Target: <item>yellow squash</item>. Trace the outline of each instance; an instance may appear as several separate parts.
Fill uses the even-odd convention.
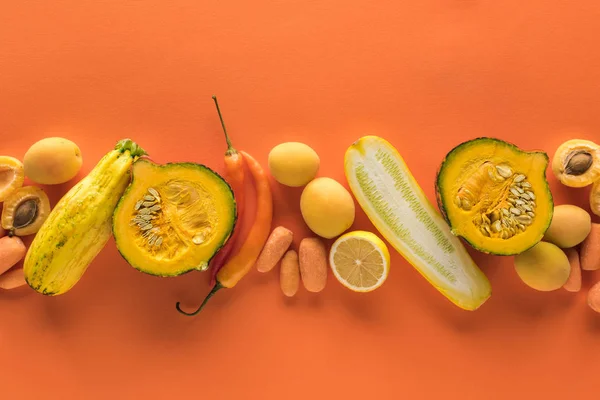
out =
[[[25,258],[24,267],[25,278],[30,287],[45,295],[58,295],[67,292],[79,281],[89,265],[102,249],[111,236],[113,210],[130,182],[130,168],[135,159],[146,154],[144,150],[129,139],[119,141],[114,149],[105,155],[92,171],[69,191],[56,205],[35,237]]]

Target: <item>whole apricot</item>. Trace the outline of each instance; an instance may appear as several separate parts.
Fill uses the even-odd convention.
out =
[[[75,177],[79,171],[82,165],[82,156],[79,147],[73,142],[67,139],[59,137],[50,137],[41,140],[33,144],[25,154],[23,162],[25,175],[35,183],[49,185],[65,183]]]
[[[333,238],[339,235],[348,229],[353,224],[355,216],[355,207],[352,197],[346,188],[336,181],[330,178],[322,177],[311,181],[304,189],[301,196],[300,205],[302,215],[309,228],[316,234],[324,238]]]

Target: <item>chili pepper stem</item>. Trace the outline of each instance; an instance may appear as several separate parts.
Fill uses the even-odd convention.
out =
[[[180,302],[176,302],[176,308],[180,313],[185,315],[188,316],[195,316],[201,311],[208,301],[216,292],[225,287],[218,281],[206,297],[200,306],[194,312],[190,313],[183,311],[180,306]]]
[[[224,153],[228,156],[232,155],[237,153],[237,151],[233,146],[228,135],[226,128],[220,109],[217,98],[214,94],[212,98],[214,101],[224,133],[226,141],[228,147],[226,153]]]

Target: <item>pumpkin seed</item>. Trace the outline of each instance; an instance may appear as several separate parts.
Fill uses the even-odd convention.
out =
[[[517,175],[514,179],[514,182],[517,183],[519,183],[525,180],[526,176],[522,174]]]
[[[150,195],[145,195],[144,198],[144,200],[154,202],[155,200],[154,196]]]
[[[496,166],[496,169],[500,176],[501,176],[504,178],[510,178],[508,177],[512,176],[512,170],[508,167],[500,165]]]
[[[144,207],[150,207],[154,205],[155,203],[155,201],[144,201],[143,204]]]
[[[514,196],[519,197],[520,195],[520,194],[517,190],[517,189],[512,187],[511,186],[510,191]]]
[[[160,246],[162,244],[163,240],[163,238],[162,237],[158,237],[155,243],[155,246]]]
[[[148,192],[155,198],[157,202],[160,202],[161,200],[160,196],[157,190],[153,188],[148,188]]]
[[[153,245],[157,238],[154,234],[152,234],[149,239],[148,242],[149,245]]]
[[[511,207],[510,210],[511,213],[517,216],[521,215],[521,210],[517,209],[519,208]]]
[[[142,205],[143,201],[144,200],[141,200],[137,201],[134,208],[136,211],[139,210]]]
[[[535,217],[535,213],[531,211],[527,211],[527,215],[528,215],[533,218]]]
[[[525,201],[521,200],[522,199],[517,199],[515,202],[516,205],[521,206],[525,204]]]
[[[533,186],[528,182],[522,182],[521,187],[526,188],[530,188]]]
[[[526,192],[522,189],[522,188],[518,187],[515,188],[519,194],[522,194]]]
[[[510,216],[510,214],[509,209],[504,208],[503,207],[502,212],[505,216]]]
[[[520,197],[523,199],[529,200],[531,199],[529,195],[526,193],[522,193],[524,194],[520,194]]]
[[[155,212],[161,210],[161,206],[158,204],[155,205],[150,208],[150,210]]]
[[[525,225],[529,225],[532,223],[532,219],[530,216],[526,215],[521,215],[523,216],[519,216],[516,218],[518,222]]]
[[[526,192],[529,197],[531,200],[535,200],[536,198],[533,192],[529,191]]]
[[[141,227],[141,229],[142,231],[149,230],[153,228],[153,225],[148,223],[148,224],[145,225]]]
[[[501,222],[498,220],[492,224],[492,231],[496,232],[496,233],[501,231],[502,229]]]

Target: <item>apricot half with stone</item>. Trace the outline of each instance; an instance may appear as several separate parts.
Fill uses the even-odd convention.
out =
[[[23,164],[18,159],[7,156],[0,156],[0,202],[4,202],[14,191],[22,187],[24,180],[24,171]]]
[[[51,210],[49,200],[45,192],[40,188],[31,186],[27,186],[19,189],[6,199],[3,207],[1,220],[3,228],[8,231],[9,235],[21,236],[25,236],[37,233],[47,218]]]
[[[555,153],[552,163],[552,170],[559,181],[566,186],[578,188],[587,186],[600,179],[600,146],[593,142],[587,140],[573,139],[565,142],[558,147]]]

